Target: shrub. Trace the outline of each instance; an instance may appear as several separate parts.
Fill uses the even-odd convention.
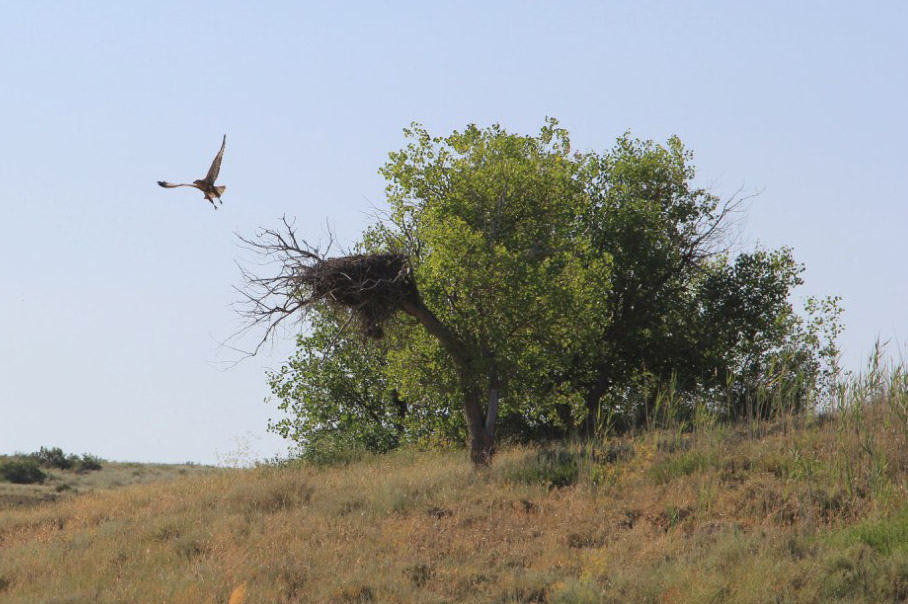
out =
[[[569,486],[575,483],[579,476],[579,466],[576,454],[568,450],[560,448],[544,449],[527,456],[517,463],[505,470],[505,475],[508,479],[529,484],[544,484],[554,488]]]
[[[24,458],[26,459],[14,459],[0,463],[0,477],[9,482],[16,484],[26,484],[43,483],[47,477],[45,473],[40,469],[38,462],[33,459]]]
[[[30,455],[41,467],[48,468],[54,468],[63,470],[70,469],[79,458],[73,455],[66,456],[60,447],[49,448],[41,447],[39,451]]]
[[[678,454],[672,455],[652,467],[650,474],[657,484],[666,484],[677,478],[689,475],[707,468],[707,460],[704,454],[698,451],[696,452],[685,452]]]
[[[76,465],[76,470],[80,472],[96,471],[102,469],[102,458],[88,454],[83,454],[81,458]]]
[[[65,454],[61,448],[57,447],[47,448],[42,446],[39,451],[31,454],[28,457],[44,468],[67,470],[74,470],[78,472],[85,472],[98,470],[102,469],[101,458],[85,453],[81,457],[75,454]]]
[[[306,443],[299,456],[303,461],[318,467],[345,465],[359,461],[367,457],[369,453],[362,444],[352,434],[341,432],[326,432],[317,433]]]

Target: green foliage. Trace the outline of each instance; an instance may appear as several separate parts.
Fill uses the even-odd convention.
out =
[[[97,471],[102,469],[102,464],[103,460],[99,457],[88,454],[83,454],[76,467],[77,471],[87,472],[90,471]]]
[[[345,441],[369,452],[380,453],[396,448],[404,431],[403,423],[408,417],[407,406],[390,386],[386,374],[386,347],[383,342],[367,339],[352,331],[344,331],[345,320],[322,307],[315,317],[311,333],[299,337],[297,355],[278,371],[269,374],[269,384],[274,395],[280,399],[279,408],[287,414],[282,420],[270,422],[269,429],[296,443],[306,455],[320,455],[313,449],[326,443]]]
[[[42,467],[49,468],[54,468],[63,470],[70,469],[78,461],[78,457],[73,455],[66,456],[61,448],[57,447],[53,447],[49,448],[41,447],[39,451],[31,454],[31,457],[37,461]]]
[[[698,347],[704,354],[702,371],[716,376],[709,385],[717,389],[725,385],[723,412],[732,418],[751,417],[769,418],[783,411],[798,412],[806,409],[815,390],[819,373],[818,340],[805,331],[803,320],[793,310],[790,300],[791,290],[802,283],[803,267],[795,262],[788,247],[770,252],[763,251],[741,254],[734,261],[715,268],[704,280],[698,293],[704,307],[703,320],[703,341]]]
[[[612,288],[605,293],[609,319],[597,342],[578,363],[592,379],[587,388],[587,406],[592,416],[605,404],[620,425],[638,425],[652,417],[659,393],[670,387],[676,394],[672,402],[687,407],[676,409],[691,417],[695,403],[704,394],[713,401],[712,407],[730,416],[742,416],[758,397],[766,417],[776,413],[778,398],[797,399],[797,407],[803,407],[817,376],[817,350],[792,309],[790,299],[791,290],[801,283],[802,267],[794,261],[789,249],[743,253],[733,258],[722,252],[721,232],[734,204],[721,205],[715,195],[691,185],[695,174],[691,154],[675,136],[664,146],[623,136],[610,152],[591,158],[589,226],[597,249],[612,256]]]
[[[66,455],[60,447],[41,447],[39,451],[31,454],[27,457],[34,460],[42,467],[50,469],[71,470],[82,472],[94,471],[102,469],[102,459],[96,456],[85,454],[81,456],[74,454]]]
[[[806,320],[796,313],[790,300],[805,271],[787,248],[746,252],[732,257],[723,247],[723,230],[734,207],[696,185],[692,153],[674,136],[663,145],[623,135],[608,152],[573,153],[567,131],[549,118],[536,136],[513,135],[497,125],[482,129],[472,124],[445,137],[433,136],[417,124],[406,130],[407,147],[392,153],[380,172],[387,179],[388,219],[366,230],[360,251],[405,253],[420,300],[440,326],[434,332],[412,316],[393,316],[383,328],[383,340],[366,342],[344,329],[350,318],[321,309],[312,316],[312,331],[300,339],[296,357],[269,379],[285,417],[270,428],[306,448],[323,435],[340,434],[371,452],[384,452],[406,442],[449,443],[481,429],[490,393],[498,396],[498,435],[522,441],[562,436],[584,422],[588,431],[662,424],[691,425],[699,409],[726,418],[765,418],[809,408],[823,391],[831,393],[839,376],[836,338],[841,332],[839,299],[808,300]]]
[[[480,390],[498,389],[501,399],[500,414],[526,417],[530,425],[542,426],[564,421],[553,411],[555,402],[570,406],[571,400],[547,376],[561,371],[567,359],[582,352],[588,341],[589,326],[602,323],[602,291],[609,286],[610,255],[596,252],[580,224],[588,202],[581,175],[587,160],[571,153],[568,134],[550,119],[536,137],[509,134],[497,124],[484,130],[472,125],[447,137],[432,137],[418,124],[405,132],[412,141],[404,150],[392,154],[381,172],[389,181],[387,189],[392,221],[378,229],[384,246],[407,252],[419,291],[427,307],[468,346],[472,361],[472,378]],[[393,349],[392,372],[406,399],[419,394],[440,376],[449,387],[456,370],[433,339],[418,336]]]
[[[26,484],[43,483],[48,476],[41,469],[37,461],[26,458],[15,458],[0,462],[0,476],[6,481],[16,484]]]

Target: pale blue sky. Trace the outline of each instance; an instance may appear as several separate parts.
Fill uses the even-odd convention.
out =
[[[235,232],[250,234],[259,226],[275,226],[283,213],[298,217],[302,236],[323,239],[327,220],[345,245],[355,240],[384,196],[378,168],[404,141],[400,130],[415,119],[440,135],[471,122],[534,133],[549,114],[561,120],[579,149],[606,149],[628,128],[638,137],[662,140],[676,133],[695,154],[700,180],[722,196],[763,191],[750,205],[744,244],[790,245],[808,270],[798,299],[809,294],[843,295],[848,329],[843,341],[849,366],[858,367],[875,339],[908,339],[908,196],[905,191],[908,81],[908,9],[899,2],[299,2],[155,2],[4,2],[0,11],[0,452],[29,451],[48,445],[118,460],[209,463],[229,457],[245,440],[260,457],[280,452],[285,445],[264,428],[277,409],[266,403],[265,367],[277,367],[293,349],[290,336],[259,357],[225,369],[236,355],[217,346],[242,325],[230,307],[239,278]],[[224,132],[229,136],[220,182],[228,186],[223,208],[215,213],[195,190],[161,190],[155,180],[187,181],[203,176]]]

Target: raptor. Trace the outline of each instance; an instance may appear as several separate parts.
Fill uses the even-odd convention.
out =
[[[224,135],[220,149],[218,153],[212,162],[207,175],[202,179],[195,180],[191,183],[171,183],[164,181],[158,181],[159,186],[167,188],[186,187],[193,187],[202,191],[206,199],[213,205],[214,209],[218,208],[216,201],[222,205],[221,195],[225,192],[227,186],[215,186],[215,182],[219,174],[226,143],[226,135]]]

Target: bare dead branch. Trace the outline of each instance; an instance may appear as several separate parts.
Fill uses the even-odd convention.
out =
[[[315,300],[313,294],[298,277],[313,266],[323,261],[335,240],[330,236],[325,252],[296,236],[295,223],[284,215],[281,220],[283,228],[258,230],[253,238],[237,234],[243,248],[253,253],[257,258],[253,268],[237,263],[241,273],[242,285],[235,288],[241,299],[233,306],[247,324],[233,338],[243,335],[254,329],[264,329],[254,349],[245,355],[252,356],[258,353],[281,325],[292,320],[304,320],[308,309]]]
[[[235,288],[241,298],[234,307],[247,324],[237,335],[244,334],[253,329],[263,329],[262,335],[250,356],[257,354],[280,326],[293,321],[304,321],[311,309],[322,303],[352,313],[342,329],[355,320],[364,335],[379,339],[383,334],[382,325],[398,310],[403,299],[418,299],[409,271],[408,257],[404,254],[347,255],[329,258],[328,253],[334,242],[332,236],[325,251],[297,237],[293,222],[284,216],[280,229],[260,229],[253,237],[237,236],[245,248],[255,254],[259,260],[251,267],[239,265],[243,284]]]

